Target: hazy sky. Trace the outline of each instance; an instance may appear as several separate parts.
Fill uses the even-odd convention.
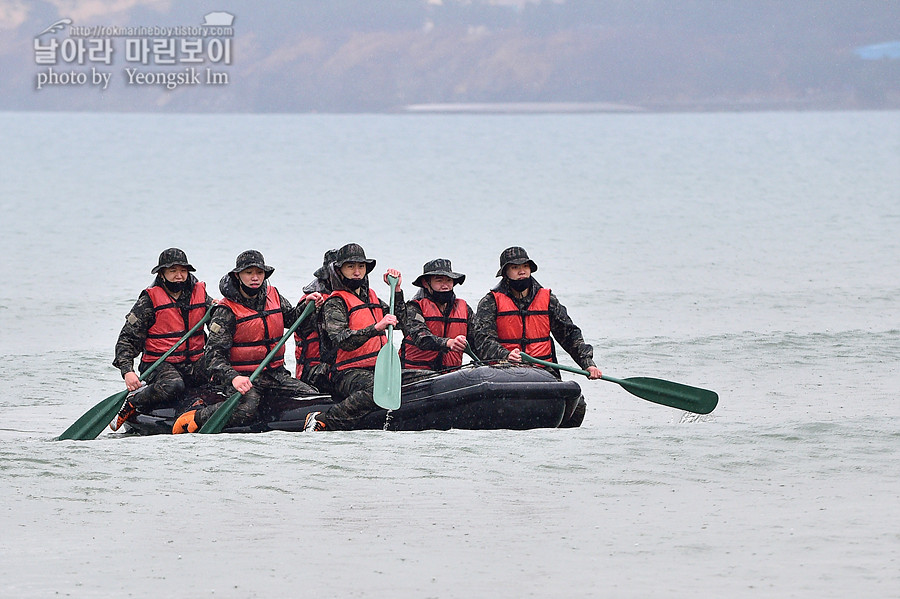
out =
[[[856,48],[899,39],[900,4],[851,0],[779,2],[774,0],[666,2],[662,0],[537,2],[525,0],[497,0],[480,2],[388,0],[370,1],[271,0],[253,7],[235,0],[203,0],[186,4],[169,0],[0,0],[0,109],[158,110],[225,111],[392,111],[411,105],[443,103],[584,102],[637,106],[651,110],[765,109],[770,108],[900,108],[900,61],[863,60]],[[211,91],[198,84],[176,90],[135,86],[124,80],[124,48],[117,49],[108,84],[98,95],[96,87],[42,89],[35,93],[39,72],[34,45],[38,35],[58,19],[68,18],[77,26],[195,26],[203,22],[203,15],[217,10],[235,14],[232,61],[228,67],[228,87]],[[55,67],[88,71],[98,65],[68,61]],[[72,34],[60,31],[59,42]],[[121,36],[111,43],[124,47]]]

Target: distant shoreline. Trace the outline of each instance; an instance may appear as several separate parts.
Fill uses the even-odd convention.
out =
[[[454,113],[499,114],[573,113],[642,112],[646,110],[641,107],[632,105],[600,102],[514,102],[486,103],[441,103],[413,104],[404,106],[401,112],[407,113],[450,114]]]
[[[825,99],[819,100],[790,100],[768,99],[732,101],[718,99],[690,101],[675,103],[653,103],[641,105],[605,102],[489,102],[467,103],[433,103],[411,104],[395,108],[392,112],[407,114],[574,114],[597,113],[665,113],[756,112],[781,111],[793,112],[883,111],[892,111],[900,109],[900,104],[887,104],[880,106],[867,106]]]
[[[720,113],[789,112],[900,112],[900,105],[870,106],[837,103],[787,102],[733,102],[717,101],[674,104],[636,105],[604,103],[551,102],[445,103],[411,104],[377,109],[335,110],[308,109],[304,110],[231,110],[227,109],[211,110],[207,108],[184,109],[167,107],[133,106],[128,107],[107,105],[100,109],[94,106],[42,107],[0,106],[0,113],[58,113],[126,114],[261,115],[287,114],[306,115],[346,115],[350,114],[393,115],[506,115],[595,114],[687,114]]]

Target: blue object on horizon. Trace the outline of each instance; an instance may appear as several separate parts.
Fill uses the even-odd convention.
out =
[[[893,41],[882,43],[858,47],[853,51],[856,55],[865,60],[900,59],[900,41]]]

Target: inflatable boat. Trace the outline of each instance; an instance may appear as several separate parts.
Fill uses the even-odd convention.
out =
[[[581,387],[575,381],[560,381],[542,367],[506,366],[472,366],[434,376],[403,386],[400,409],[389,411],[378,409],[368,414],[356,428],[408,431],[462,429],[486,430],[497,429],[512,429],[517,430],[579,426],[584,415]],[[260,419],[248,426],[226,428],[223,432],[303,431],[306,414],[313,411],[325,411],[336,402],[329,394],[275,399],[261,410]],[[173,407],[135,415],[122,426],[125,431],[144,435],[170,434],[177,415],[184,410]],[[199,397],[207,404],[224,401],[225,397],[207,389],[199,389],[184,399],[188,406]]]

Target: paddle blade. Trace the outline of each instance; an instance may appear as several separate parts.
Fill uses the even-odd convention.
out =
[[[222,404],[199,430],[198,432],[202,434],[218,434],[225,428],[231,417],[241,397],[241,392],[235,392],[231,397]]]
[[[718,395],[713,391],[664,380],[645,377],[633,377],[625,379],[619,379],[603,376],[602,379],[617,383],[632,394],[655,403],[699,414],[708,414],[716,408],[718,401]]]
[[[603,375],[601,380],[617,383],[627,391],[634,395],[655,403],[699,414],[708,414],[714,410],[718,402],[718,394],[712,391],[683,384],[649,377],[633,377],[625,379],[619,379]],[[523,352],[521,354],[524,361],[542,365],[589,376],[587,371],[534,358]]]
[[[382,348],[377,356],[374,375],[373,397],[375,404],[384,409],[394,410],[399,408],[401,403],[401,394],[402,372],[398,353],[392,342],[393,327],[389,327],[388,341]]]
[[[126,389],[103,400],[90,409],[61,434],[56,440],[91,440],[96,438],[119,412],[128,394]]]

